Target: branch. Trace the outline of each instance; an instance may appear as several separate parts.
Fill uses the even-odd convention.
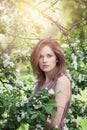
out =
[[[51,5],[44,9],[43,12],[47,11],[48,10],[52,7],[53,9],[54,5],[60,0],[56,0],[55,2],[51,2]],[[54,11],[55,11],[55,10],[54,9]]]
[[[31,7],[35,10],[36,10],[40,13],[46,18],[58,27],[63,34],[65,36],[69,35],[68,34],[65,30],[69,31],[61,25],[56,21],[52,19],[53,18],[49,16],[45,13],[39,9],[35,6],[34,6],[29,2],[21,1],[28,5],[30,5],[30,7]]]
[[[13,37],[22,39],[29,40],[40,40],[40,38],[36,37],[38,38],[29,38],[21,36],[15,35],[10,33],[6,33],[9,35]]]
[[[36,6],[37,6],[45,2],[47,2],[47,0],[43,0],[43,1],[37,3]],[[53,3],[51,0],[52,4],[53,5],[54,5],[60,0],[55,0]]]
[[[73,0],[76,2],[85,2],[83,3],[87,4],[87,0],[81,0],[83,1],[79,0]]]
[[[40,2],[35,5],[37,6],[45,2],[47,2],[47,0],[44,0]]]
[[[58,27],[65,37],[66,36],[69,34],[64,30],[66,30],[69,31],[61,25],[56,21],[51,18],[53,17],[51,17],[46,14],[42,12],[41,12],[43,16],[49,20]]]
[[[72,31],[72,29],[74,29],[78,27],[79,25],[82,26],[80,24],[85,20],[87,20],[87,18],[84,19],[80,21],[79,21],[71,26],[68,30],[68,31]],[[82,25],[84,26],[87,25],[87,24]]]
[[[71,42],[69,38],[67,37],[69,36],[66,36],[68,43],[69,47],[71,48],[73,53],[76,55],[76,53],[71,44]]]
[[[12,41],[11,41],[7,47],[7,48],[2,51],[1,56],[3,53],[7,53],[10,54],[12,50],[15,45],[13,43],[15,39],[15,36]]]

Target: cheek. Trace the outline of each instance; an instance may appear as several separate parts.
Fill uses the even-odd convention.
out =
[[[57,62],[56,58],[51,61],[55,64],[56,64],[56,60]]]
[[[41,64],[41,60],[39,60],[38,64]]]
[[[38,63],[39,67],[42,65],[41,59]]]

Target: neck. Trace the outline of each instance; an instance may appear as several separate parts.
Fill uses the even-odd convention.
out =
[[[48,83],[50,80],[50,78],[48,74],[45,74],[46,79],[45,82],[46,83]]]
[[[46,79],[43,84],[42,88],[47,88],[50,83],[50,80],[48,76],[46,74]]]

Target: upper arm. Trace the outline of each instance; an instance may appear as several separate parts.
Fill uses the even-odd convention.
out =
[[[56,93],[55,96],[56,105],[58,108],[59,109],[55,112],[55,116],[56,117],[52,118],[52,122],[53,126],[58,125],[58,127],[61,121],[65,106],[67,101],[68,101],[69,97],[70,87],[70,83],[67,77],[65,76],[63,76],[59,78],[56,85],[55,92]]]
[[[67,77],[65,76],[61,77],[57,80],[56,88],[55,89],[55,94],[56,92],[55,96],[56,104],[58,106],[65,107],[65,105],[68,99],[69,95],[70,87],[70,83]]]

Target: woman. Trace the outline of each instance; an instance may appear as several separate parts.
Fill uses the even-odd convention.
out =
[[[52,123],[48,123],[48,121],[46,124],[53,128],[55,128],[56,125],[59,129],[59,130],[63,130],[64,124],[64,119],[66,116],[69,106],[71,98],[71,89],[70,82],[67,76],[66,71],[65,57],[61,47],[60,46],[54,39],[48,38],[43,40],[42,40],[36,45],[31,54],[30,59],[31,65],[33,69],[33,71],[36,75],[37,77],[38,83],[35,88],[35,91],[33,92],[37,93],[39,89],[43,88],[47,88],[48,90],[52,89],[54,90],[56,94],[55,97],[56,105],[58,106],[58,110],[55,113],[55,117],[52,117],[51,122]],[[60,90],[60,93],[56,93],[59,92]]]

